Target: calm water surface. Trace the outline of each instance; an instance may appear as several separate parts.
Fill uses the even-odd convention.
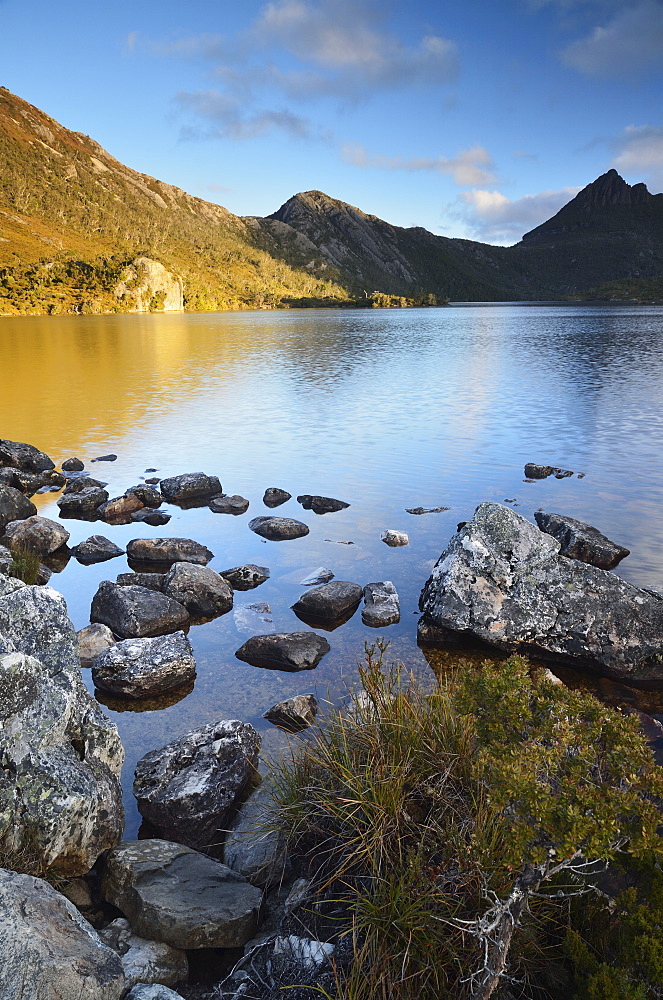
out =
[[[168,507],[174,516],[166,527],[114,526],[67,520],[72,545],[98,531],[123,546],[136,536],[187,536],[206,543],[216,555],[210,565],[218,570],[250,561],[271,567],[271,578],[257,590],[235,594],[235,610],[260,600],[270,605],[273,632],[304,630],[290,608],[303,589],[297,582],[309,569],[325,564],[339,578],[360,583],[392,579],[401,596],[401,623],[385,630],[393,655],[418,671],[429,667],[416,642],[417,598],[433,564],[457,526],[482,500],[509,501],[527,518],[539,507],[587,520],[633,551],[618,572],[636,585],[663,589],[663,418],[663,308],[657,307],[471,305],[428,310],[22,318],[0,320],[0,437],[30,442],[59,462],[75,454],[85,461],[108,452],[118,453],[118,462],[89,467],[115,497],[157,468],[161,478],[193,470],[219,475],[225,492],[242,494],[251,501],[248,513],[238,517]],[[249,635],[232,613],[190,630],[199,672],[193,691],[170,706],[140,712],[114,703],[108,710],[118,724],[126,748],[125,785],[130,789],[134,763],[142,754],[195,727],[220,718],[241,718],[257,726],[268,749],[282,737],[260,717],[275,701],[312,690],[320,699],[340,697],[355,675],[365,642],[377,637],[357,615],[327,636],[333,648],[314,672],[291,674],[254,668],[235,659],[234,652]],[[124,557],[85,568],[74,560],[50,582],[65,595],[76,629],[88,623],[91,598],[100,582],[128,569]],[[306,538],[281,543],[265,542],[247,528],[250,517],[267,513],[261,497],[269,485],[288,489],[293,499],[273,513],[303,519],[312,529]],[[351,503],[350,509],[322,516],[303,511],[293,498],[300,493],[331,495]],[[585,477],[524,483],[523,464],[530,460],[582,472]],[[393,550],[378,540],[385,527],[408,531],[410,546]],[[58,517],[54,494],[34,498],[43,516]],[[404,508],[450,506],[449,512],[414,517]],[[128,836],[136,830],[137,815],[128,793]]]

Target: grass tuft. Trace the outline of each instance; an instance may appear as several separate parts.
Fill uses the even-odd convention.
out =
[[[29,585],[33,585],[37,583],[41,564],[39,554],[27,546],[21,545],[17,545],[12,551],[12,561],[9,567],[9,575],[21,580]]]

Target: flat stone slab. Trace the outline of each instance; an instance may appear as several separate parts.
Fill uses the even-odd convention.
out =
[[[213,553],[205,546],[191,539],[178,537],[171,538],[143,538],[131,540],[127,545],[127,557],[134,562],[141,562],[169,564],[180,561],[205,565],[213,558]]]
[[[378,628],[384,627],[400,622],[400,601],[395,587],[391,580],[367,584],[364,589],[364,607],[362,611],[362,620],[367,626]]]
[[[349,507],[349,503],[329,497],[304,494],[297,496],[297,500],[305,510],[313,510],[313,512],[320,515],[332,512],[336,512]]]
[[[107,855],[102,883],[104,898],[123,912],[136,934],[151,940],[163,941],[179,949],[219,948],[241,948],[251,939],[257,927],[262,892],[250,884],[243,876],[224,865],[186,846],[162,840],[125,841]]]
[[[120,586],[105,580],[100,584],[92,602],[90,617],[92,622],[99,622],[108,626],[115,634],[125,638],[137,638],[162,635],[177,631],[189,622],[189,615],[185,608],[172,598],[163,593],[139,586]]]
[[[235,591],[246,591],[255,588],[265,582],[270,576],[270,570],[266,567],[257,566],[256,564],[245,564],[245,565],[234,567],[221,571],[220,574],[230,585]]]
[[[253,519],[249,522],[249,528],[256,533],[267,539],[277,541],[295,539],[309,534],[309,526],[295,519],[277,517],[261,516]]]
[[[334,581],[311,589],[304,593],[291,608],[300,617],[312,622],[331,623],[342,619],[346,620],[357,608],[363,596],[363,589],[360,585],[347,581]]]
[[[613,569],[624,558],[630,554],[630,550],[613,542],[594,527],[573,518],[559,514],[536,511],[534,517],[540,529],[558,540],[561,546],[560,554],[607,570]]]
[[[314,669],[323,657],[331,648],[327,640],[313,632],[299,632],[295,633],[278,633],[251,637],[235,653],[237,658],[258,667],[283,670],[291,672]]]
[[[252,725],[236,720],[223,720],[195,730],[142,757],[135,768],[134,792],[140,813],[166,837],[200,850],[209,850],[219,842],[218,830],[225,828],[238,798],[255,776],[261,741]]]
[[[420,608],[433,625],[482,640],[504,651],[521,651],[594,670],[626,683],[659,687],[663,682],[663,599],[658,595],[634,587],[610,572],[560,555],[560,543],[509,508],[493,503],[484,503],[452,539],[437,563],[421,594]]]
[[[114,644],[97,655],[92,664],[92,678],[96,688],[116,696],[132,699],[154,697],[192,681],[196,675],[196,665],[190,642],[182,631],[170,635],[147,638],[127,639]]]

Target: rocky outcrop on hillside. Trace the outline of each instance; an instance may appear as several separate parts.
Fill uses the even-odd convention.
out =
[[[113,291],[115,297],[133,312],[141,312],[162,311],[167,312],[182,311],[184,307],[184,290],[182,278],[169,272],[161,263],[141,255],[124,268]]]

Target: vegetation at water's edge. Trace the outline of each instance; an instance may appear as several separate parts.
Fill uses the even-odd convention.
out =
[[[612,909],[598,895],[591,905],[601,913],[601,934],[588,934],[599,925],[580,892],[596,883],[605,863],[638,858],[657,878],[655,921],[663,917],[663,893],[658,863],[663,854],[658,833],[663,780],[636,722],[583,695],[556,684],[519,657],[477,668],[461,662],[452,680],[429,690],[383,661],[384,644],[369,647],[361,675],[362,688],[349,712],[331,713],[321,727],[302,740],[287,763],[276,768],[278,811],[294,860],[316,885],[321,908],[331,902],[344,913],[337,933],[351,935],[354,955],[350,967],[337,968],[339,995],[348,1000],[484,1000],[489,996],[599,1000],[643,1000],[660,996],[663,955],[635,890]],[[642,980],[639,970],[652,954],[655,960]],[[605,970],[616,963],[620,973],[610,981]]]

